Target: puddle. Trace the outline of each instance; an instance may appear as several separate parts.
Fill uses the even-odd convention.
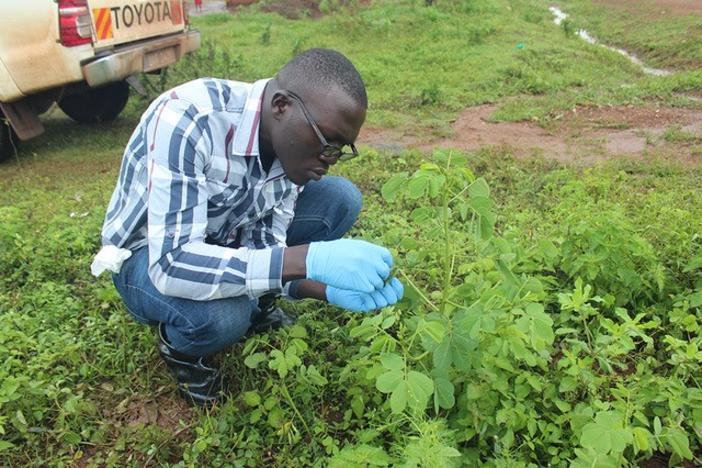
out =
[[[668,76],[672,74],[672,72],[668,70],[652,68],[645,65],[639,58],[625,50],[604,44],[600,42],[583,29],[579,29],[575,34],[579,37],[590,44],[597,45],[620,54],[622,55],[641,68],[644,73],[653,76]],[[556,7],[552,6],[549,9],[554,16],[554,23],[559,26],[561,25],[564,20],[568,18],[568,15]]]

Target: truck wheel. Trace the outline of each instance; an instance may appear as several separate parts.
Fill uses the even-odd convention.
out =
[[[16,145],[18,145],[19,141],[9,124],[0,111],[0,163],[10,158],[14,154]]]
[[[91,88],[82,93],[69,95],[64,97],[58,102],[58,106],[70,117],[76,121],[82,123],[91,123],[104,122],[114,120],[125,107],[129,97],[129,85],[124,81],[112,83],[98,88]]]

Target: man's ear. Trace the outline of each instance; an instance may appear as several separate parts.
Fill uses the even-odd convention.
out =
[[[284,92],[280,91],[276,91],[273,96],[271,100],[271,112],[273,116],[278,121],[289,109],[291,102],[289,98]]]

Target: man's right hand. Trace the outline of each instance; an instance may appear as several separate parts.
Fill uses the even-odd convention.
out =
[[[340,239],[332,241],[312,242],[309,246],[306,258],[306,277],[332,287],[347,290],[369,293],[383,288],[388,277],[393,263],[392,255],[387,249],[365,241],[349,239]]]

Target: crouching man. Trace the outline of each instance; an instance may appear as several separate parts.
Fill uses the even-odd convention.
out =
[[[102,248],[92,264],[93,275],[112,270],[114,284],[135,320],[158,327],[159,351],[177,381],[179,393],[191,404],[210,405],[224,398],[226,382],[211,356],[242,339],[247,333],[273,329],[293,322],[274,302],[278,296],[321,299],[348,310],[365,312],[397,303],[404,291],[400,281],[389,277],[393,260],[388,249],[361,240],[341,239],[354,223],[361,208],[361,193],[351,182],[341,177],[325,176],[332,165],[358,155],[354,142],[365,119],[367,98],[363,81],[352,63],[339,52],[313,48],[293,58],[275,77],[250,84],[220,79],[200,79],[179,86],[158,97],[145,112],[127,144],[115,190],[108,206],[102,233]]]

